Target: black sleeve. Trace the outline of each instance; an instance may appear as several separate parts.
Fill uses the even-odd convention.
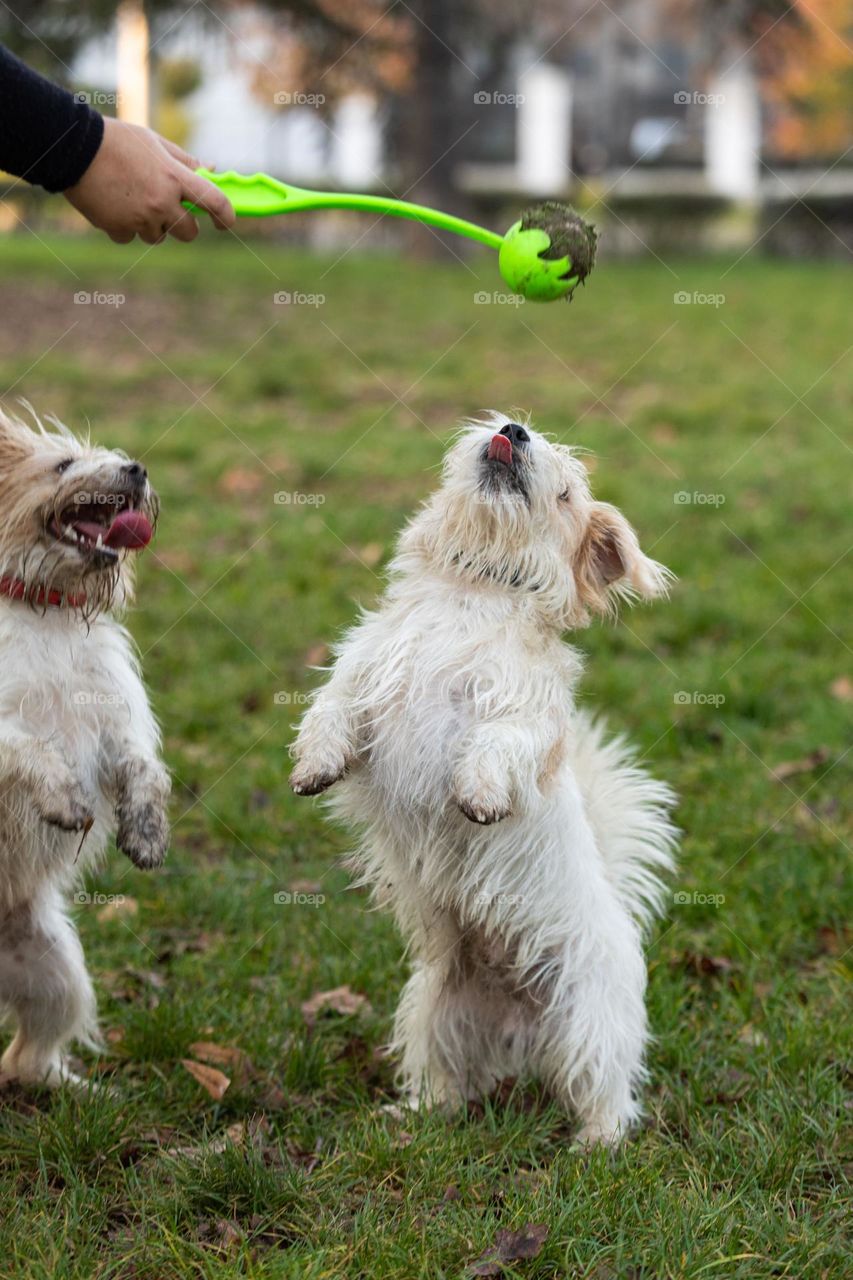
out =
[[[76,183],[83,175],[93,159],[103,138],[104,118],[85,102],[34,72],[0,45],[0,169],[54,192],[62,191]]]

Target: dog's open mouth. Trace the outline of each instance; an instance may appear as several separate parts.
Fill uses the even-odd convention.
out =
[[[150,519],[137,505],[131,495],[120,493],[89,494],[87,500],[74,502],[49,519],[48,530],[55,539],[76,548],[83,554],[99,556],[103,561],[115,561],[122,550],[140,550],[147,546],[153,537],[153,526]]]

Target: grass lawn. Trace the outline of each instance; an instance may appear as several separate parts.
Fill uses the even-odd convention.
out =
[[[459,266],[349,256],[318,259],[258,241],[153,249],[20,235],[0,241],[0,388],[9,407],[17,396],[145,459],[164,504],[156,543],[142,561],[139,599],[130,616],[174,771],[174,844],[165,871],[146,878],[115,852],[76,908],[110,1051],[84,1068],[116,1086],[89,1099],[7,1090],[0,1098],[0,1255],[8,1277],[161,1280],[176,1276],[462,1278],[501,1232],[548,1224],[538,1256],[506,1263],[505,1276],[643,1280],[653,1277],[840,1277],[845,1268],[845,1058],[849,1063],[849,847],[851,652],[842,638],[849,618],[849,483],[849,281],[837,265],[717,261],[603,263],[569,308],[474,302],[500,285],[486,252]],[[380,1054],[406,967],[392,923],[346,886],[346,836],[285,786],[292,729],[330,638],[376,595],[397,528],[428,489],[456,420],[482,407],[532,408],[538,426],[593,452],[596,494],[623,507],[649,550],[680,578],[672,599],[576,637],[590,658],[583,695],[639,744],[647,762],[679,791],[684,844],[672,908],[650,944],[651,1078],[647,1126],[615,1157],[571,1151],[572,1124],[526,1081],[462,1119],[389,1116],[394,1066]],[[322,1011],[309,1026],[301,1003],[345,983],[367,1000],[351,1012]],[[180,1062],[218,1055],[231,1085],[217,1102]],[[673,303],[679,292],[726,295],[723,305]],[[74,303],[79,292],[125,295],[122,303]],[[276,899],[292,892],[324,896],[321,905]]]

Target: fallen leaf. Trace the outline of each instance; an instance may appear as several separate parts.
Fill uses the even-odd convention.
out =
[[[682,959],[685,968],[701,976],[717,976],[732,971],[735,967],[734,962],[724,956],[713,956],[692,952],[685,952]]]
[[[306,1022],[309,1026],[313,1026],[319,1013],[328,1010],[344,1015],[354,1014],[360,1010],[370,1012],[371,1008],[365,995],[353,992],[348,984],[337,988],[317,993],[302,1004],[301,1009]]]
[[[535,1224],[529,1223],[520,1231],[516,1232],[505,1229],[498,1230],[494,1242],[471,1267],[472,1275],[492,1277],[500,1275],[505,1268],[505,1264],[536,1258],[540,1253],[549,1231],[547,1224]]]
[[[805,757],[800,759],[781,763],[770,770],[771,776],[777,781],[783,781],[789,777],[812,770],[827,762],[831,756],[828,747],[817,747]]]
[[[723,1074],[719,1083],[723,1086],[710,1097],[713,1102],[723,1105],[730,1105],[741,1100],[748,1090],[751,1080],[748,1074],[736,1068],[729,1068]]]
[[[134,898],[124,895],[117,895],[113,901],[109,902],[98,911],[96,917],[99,922],[104,923],[130,916],[135,916],[138,912],[138,903]]]
[[[678,440],[678,433],[671,424],[665,423],[658,423],[652,429],[652,438],[655,443],[664,445],[673,443]]]
[[[359,558],[367,567],[372,567],[378,564],[382,558],[383,554],[383,548],[381,544],[377,543],[369,543],[360,548],[359,554]]]
[[[253,1073],[253,1068],[247,1054],[241,1049],[231,1046],[222,1046],[212,1041],[199,1041],[191,1044],[188,1049],[195,1057],[205,1063],[228,1069],[233,1077],[237,1077],[241,1083],[246,1081]]]
[[[831,683],[829,687],[831,695],[835,698],[840,701],[848,702],[853,701],[853,681],[847,676],[840,676]]]
[[[767,1039],[764,1033],[754,1027],[752,1023],[748,1022],[739,1030],[737,1038],[740,1042],[752,1047],[759,1047],[767,1044]]]
[[[186,953],[203,953],[224,941],[224,936],[221,932],[191,931],[179,928],[159,930],[157,960],[162,963]]]
[[[260,492],[265,486],[266,482],[264,478],[259,472],[243,468],[236,467],[229,470],[222,475],[219,482],[219,490],[228,496],[252,495]]]
[[[218,1219],[212,1222],[203,1220],[198,1224],[197,1237],[199,1241],[212,1244],[223,1252],[232,1253],[237,1249],[245,1237],[236,1220]]]
[[[849,948],[850,929],[843,925],[838,928],[828,925],[819,927],[817,931],[820,951],[825,954],[832,955],[840,955],[842,951],[846,952]]]
[[[300,879],[292,882],[289,886],[291,893],[317,893],[321,891],[323,887],[320,881],[305,879]]]
[[[230,1084],[230,1079],[222,1072],[208,1065],[188,1059],[182,1059],[181,1064],[196,1080],[214,1100],[221,1100]]]

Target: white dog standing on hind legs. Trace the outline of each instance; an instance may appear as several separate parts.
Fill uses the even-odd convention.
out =
[[[98,1047],[95,997],[75,928],[66,913],[66,901],[82,870],[98,862],[113,831],[118,845],[140,869],[161,864],[170,838],[166,810],[170,781],[159,757],[159,732],[148,703],[129,636],[109,612],[129,600],[133,581],[127,552],[146,546],[152,535],[157,503],[143,467],[120,454],[82,444],[57,423],[49,430],[0,416],[0,1009],[17,1023],[14,1038],[0,1060],[0,1079],[54,1085],[76,1079],[65,1064],[64,1047],[73,1039]]]
[[[666,595],[670,573],[642,553],[630,525],[614,507],[592,500],[584,467],[572,451],[499,414],[468,426],[446,460],[442,485],[403,532],[383,601],[344,637],[329,680],[303,718],[294,750],[293,790],[312,796],[334,785],[333,810],[364,833],[355,863],[381,903],[391,906],[415,963],[396,1013],[394,1041],[410,1101],[452,1106],[488,1093],[502,1077],[537,1074],[581,1121],[580,1141],[616,1143],[638,1117],[647,1033],[642,928],[660,908],[663,874],[672,868],[676,832],[668,820],[672,794],[633,763],[631,753],[573,705],[582,660],[560,635],[614,609],[619,599]]]

